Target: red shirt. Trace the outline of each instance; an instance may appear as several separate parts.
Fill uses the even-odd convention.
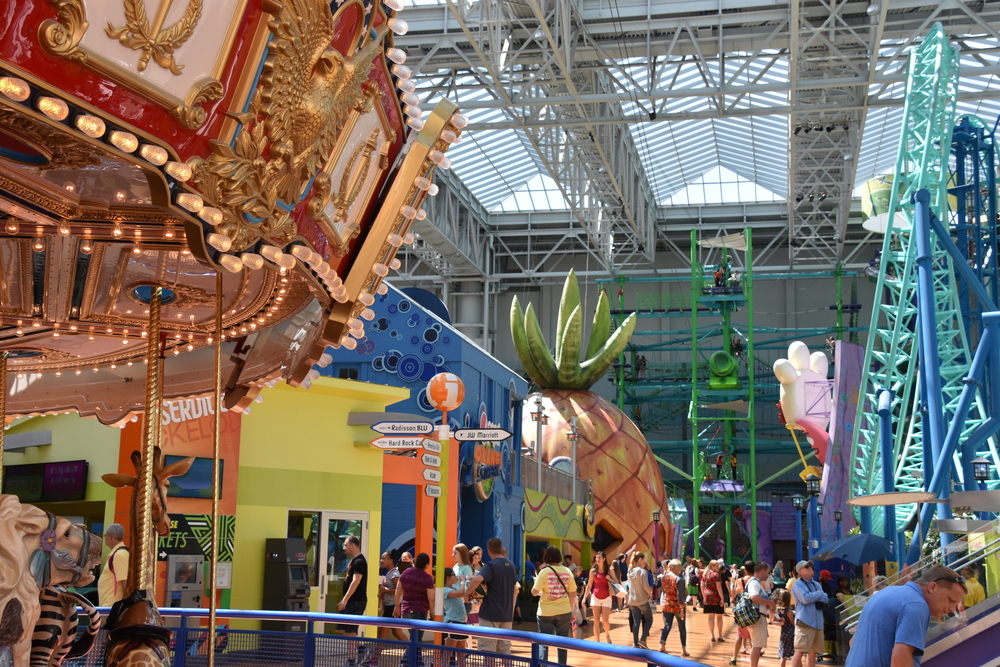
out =
[[[597,599],[602,600],[606,599],[610,595],[609,584],[609,580],[606,574],[595,571],[593,577],[592,593]]]
[[[708,570],[702,579],[704,603],[705,605],[722,606],[722,599],[719,592],[718,581],[719,583],[721,578],[718,572],[713,570]]]
[[[672,613],[677,614],[682,612],[683,607],[678,597],[678,583],[681,579],[676,575],[669,572],[664,574],[661,580],[662,588],[663,592],[662,597],[662,609],[664,613]]]

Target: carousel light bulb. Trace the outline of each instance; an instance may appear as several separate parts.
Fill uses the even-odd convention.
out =
[[[432,183],[431,187],[427,190],[428,195],[432,196],[436,196],[440,190],[439,186],[435,183]]]
[[[189,351],[193,351],[194,347],[192,344],[188,344],[186,348],[188,352]]]
[[[400,208],[400,213],[405,219],[411,220],[415,218],[417,214],[417,212],[415,208],[409,205],[405,205]]]
[[[117,367],[118,366],[114,363],[113,362],[110,366],[110,367],[111,370],[115,370]]]
[[[177,181],[185,182],[191,178],[193,174],[193,170],[187,163],[171,161],[165,163],[163,167],[165,172]]]
[[[5,229],[6,233],[13,235],[18,234],[20,229],[18,219],[9,216],[6,222]]]
[[[262,245],[259,251],[259,254],[272,263],[277,264],[283,255],[280,249],[274,246],[266,245]]]
[[[312,256],[312,252],[308,247],[301,245],[297,244],[292,246],[290,253],[292,255],[296,258],[302,261],[306,261]]]
[[[372,267],[372,272],[379,276],[384,278],[388,273],[389,269],[385,264],[381,263],[375,263]]]
[[[179,356],[180,352],[179,350],[180,349],[174,348],[172,352],[173,355],[175,356]]]
[[[138,241],[134,241],[131,250],[132,254],[137,255],[141,255],[143,251],[142,244]]]
[[[124,234],[124,230],[120,222],[115,222],[113,226],[112,232],[112,236],[117,239],[117,238],[121,238]]]
[[[397,64],[401,64],[405,63],[407,56],[406,52],[399,48],[392,47],[386,50],[386,55],[387,59]]]
[[[36,252],[41,252],[45,250],[45,242],[44,238],[40,237],[36,237],[33,243],[33,250]]]
[[[82,239],[81,243],[79,248],[81,253],[87,255],[91,254],[93,250],[93,245],[91,239]]]
[[[198,212],[199,217],[210,225],[216,226],[222,222],[224,218],[224,214],[219,208],[204,206]]]
[[[445,158],[444,154],[440,151],[435,149],[428,152],[428,157],[434,164],[439,165]]]
[[[412,70],[408,67],[404,65],[397,65],[392,65],[391,73],[401,79],[409,79],[412,74]]]
[[[126,153],[132,153],[138,148],[139,144],[138,138],[132,133],[119,130],[114,130],[109,134],[108,139],[110,143],[120,150]]]
[[[311,380],[307,378],[302,381],[302,382],[300,386],[304,389],[310,389],[312,385],[312,380]]]
[[[162,166],[167,162],[169,155],[166,149],[159,146],[148,144],[142,144],[139,150],[139,155],[149,162],[157,166]]]
[[[69,326],[70,331],[77,331],[78,327],[77,324],[73,323]]]
[[[0,78],[0,93],[9,99],[14,101],[21,102],[27,100],[30,95],[31,90],[27,82],[19,78],[5,76]]]
[[[419,132],[425,125],[424,121],[419,118],[408,117],[406,121],[407,126],[414,130]]]
[[[61,377],[61,371],[56,371],[55,374],[56,377]]]
[[[183,246],[181,250],[181,255],[188,256],[191,254],[190,248],[186,246]]]
[[[20,326],[18,326],[15,330],[15,336],[20,337],[21,337],[25,334],[24,329]]]
[[[440,138],[447,143],[452,144],[458,139],[458,135],[456,133],[449,130],[445,130],[440,133]]]
[[[423,110],[418,106],[407,105],[403,107],[403,113],[410,118],[420,120],[423,113]]]
[[[371,321],[375,316],[375,312],[370,308],[364,308],[360,314],[361,318],[367,321]]]
[[[60,121],[65,120],[69,113],[69,106],[62,100],[57,98],[44,96],[37,99],[36,106],[39,111],[52,120]]]
[[[396,248],[401,247],[403,240],[401,235],[394,233],[392,233],[387,236],[386,240],[388,244]]]
[[[353,329],[348,332],[350,336],[354,338],[359,339],[363,338],[365,334],[363,328],[361,329]]]
[[[71,228],[69,224],[62,220],[57,227],[57,233],[62,236],[68,236],[71,232]]]
[[[103,120],[95,116],[89,115],[80,115],[75,118],[75,125],[83,133],[92,138],[99,138],[105,134],[106,126]]]
[[[264,263],[264,260],[259,254],[246,252],[240,255],[241,260],[246,267],[252,270],[258,270],[262,268]]]
[[[468,125],[469,121],[468,117],[461,113],[456,112],[451,116],[450,122],[456,129],[461,130],[465,128]]]
[[[115,193],[115,198],[116,202],[121,203],[126,202],[128,194],[123,190],[118,189]]]
[[[80,369],[76,369],[74,374],[78,376],[82,374],[82,370]]]
[[[179,193],[176,197],[176,203],[183,208],[193,213],[198,213],[204,208],[204,201],[201,196],[191,193]]]
[[[416,91],[416,84],[411,80],[402,78],[397,80],[396,86],[401,90],[408,93],[412,93]]]
[[[133,362],[130,360],[128,362],[127,360],[126,366],[129,367],[133,366]]]
[[[277,261],[278,266],[285,270],[289,270],[293,269],[296,265],[296,261],[295,257],[290,254],[283,254]]]
[[[175,230],[173,226],[168,224],[165,228],[163,234],[165,239],[171,240],[175,238],[176,234]]]
[[[320,377],[320,372],[314,368],[309,371],[306,376],[306,379],[310,380],[314,380]]]
[[[219,252],[228,252],[232,246],[232,240],[228,235],[217,233],[211,233],[206,236],[207,243]]]
[[[385,295],[388,291],[388,286],[384,283],[380,283],[377,289],[376,290],[377,294],[381,295]]]
[[[451,168],[452,164],[451,160],[447,157],[443,157],[441,161],[436,165],[440,168],[446,170]]]
[[[384,0],[383,4],[394,11],[402,11],[405,6],[405,0]]]
[[[426,192],[431,186],[432,182],[429,178],[421,176],[414,180],[414,185],[419,189]]]
[[[393,270],[398,270],[401,266],[401,262],[399,258],[394,257],[389,263],[389,267]]]
[[[320,357],[317,363],[319,366],[324,368],[328,366],[333,361],[333,357],[328,353],[323,353]]]
[[[58,324],[54,324],[53,327],[52,336],[55,337],[60,337],[61,334],[58,327]]]
[[[420,103],[420,98],[414,93],[405,92],[399,97],[404,104],[419,107]]]
[[[221,254],[218,259],[218,263],[229,272],[236,273],[240,272],[243,268],[243,262],[236,256],[228,254]]]
[[[76,191],[76,185],[73,181],[68,181],[63,184],[63,188],[68,192],[72,193]]]
[[[418,220],[422,220],[426,219],[427,215],[426,210],[422,209],[417,210],[416,219]]]
[[[357,346],[356,340],[350,337],[345,337],[341,342],[341,346],[349,350],[354,350]]]
[[[346,289],[342,285],[341,288],[335,290],[331,292],[331,296],[339,303],[346,303],[348,299],[348,293]]]
[[[373,295],[369,292],[363,290],[358,296],[357,300],[365,306],[371,306],[375,300]]]
[[[405,20],[393,17],[387,20],[387,25],[392,32],[401,36],[406,34],[409,28],[408,24]]]
[[[407,232],[403,237],[403,244],[410,245],[414,243],[415,239],[414,235],[411,232]]]

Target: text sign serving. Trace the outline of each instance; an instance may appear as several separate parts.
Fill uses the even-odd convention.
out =
[[[441,457],[432,454],[426,453],[421,456],[421,460],[424,464],[432,468],[436,468],[440,467],[441,463]]]
[[[436,498],[441,497],[442,494],[440,486],[432,484],[425,485],[425,492],[427,496]]]
[[[427,468],[423,470],[423,477],[426,481],[431,482],[440,482],[442,478],[441,472],[437,470],[431,468]]]
[[[464,429],[459,429],[455,431],[455,438],[460,441],[501,441],[511,437],[512,434],[507,430],[499,428],[468,428]]]
[[[429,452],[437,454],[442,451],[442,447],[440,442],[430,439],[425,439],[422,444],[423,449]]]
[[[406,435],[429,434],[433,432],[435,427],[434,424],[427,422],[380,422],[369,427],[373,430],[381,434],[388,435]]]
[[[385,450],[401,450],[420,449],[423,445],[425,438],[421,437],[383,436],[370,441],[372,446]]]

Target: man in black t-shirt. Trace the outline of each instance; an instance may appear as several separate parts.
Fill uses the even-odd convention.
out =
[[[345,541],[344,548],[345,553],[351,560],[348,566],[344,582],[347,587],[341,600],[337,605],[340,612],[346,614],[364,616],[367,604],[367,579],[368,571],[367,562],[361,551],[359,538],[355,536],[348,536]],[[339,634],[358,635],[359,625],[338,624],[337,629]]]
[[[491,559],[469,583],[466,595],[466,601],[479,584],[485,582],[488,587],[479,611],[479,625],[483,627],[503,628],[511,629],[513,623],[518,573],[513,563],[503,556],[502,541],[498,538],[490,538],[487,542],[487,551]],[[507,654],[511,654],[510,641],[487,638],[479,638],[478,643],[479,651]]]

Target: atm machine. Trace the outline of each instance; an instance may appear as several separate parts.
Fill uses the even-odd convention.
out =
[[[308,612],[310,590],[309,567],[306,561],[306,546],[303,538],[270,538],[266,540],[263,601],[263,609],[289,611]],[[302,632],[306,631],[306,622],[262,621],[262,629],[273,631]]]
[[[168,555],[165,592],[165,605],[174,608],[202,608],[203,588],[203,573],[205,559],[203,555]],[[172,623],[167,623],[173,627],[179,627],[179,618],[168,618]]]

